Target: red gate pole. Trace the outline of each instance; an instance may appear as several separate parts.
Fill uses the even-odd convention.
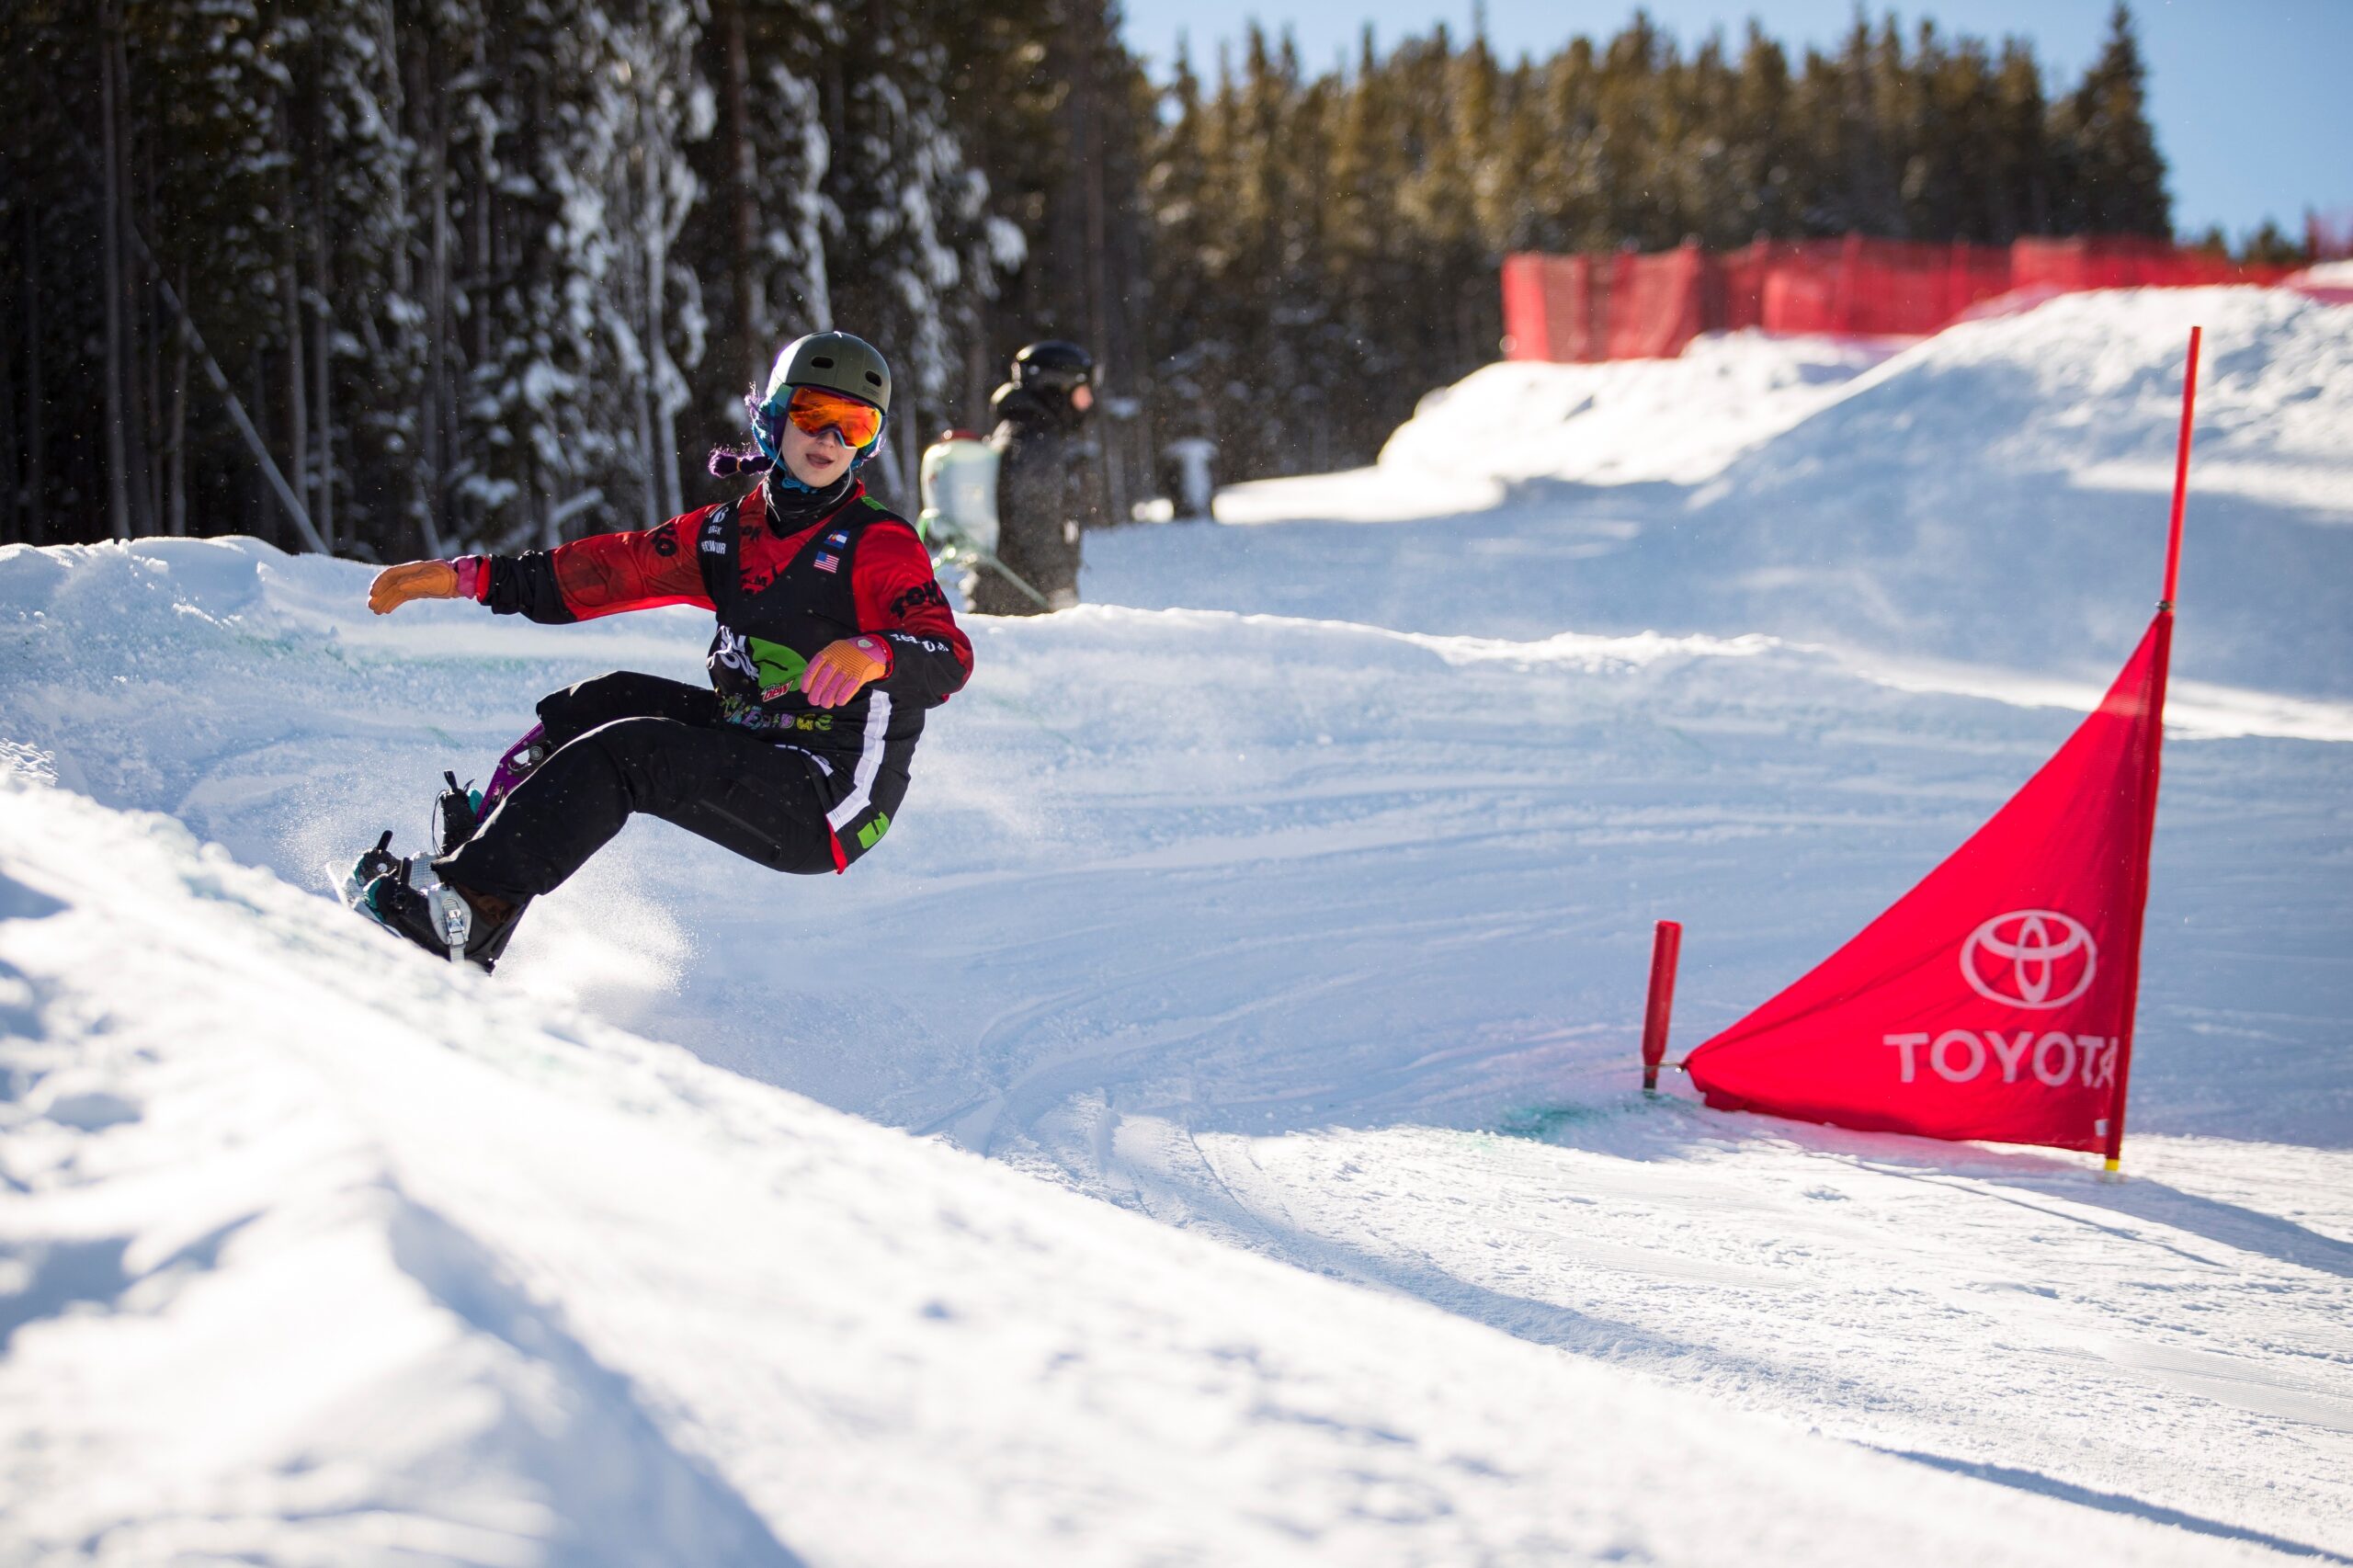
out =
[[[1662,919],[1656,923],[1642,1048],[1644,1091],[1654,1092],[1667,1041],[1681,932],[1680,924]]]
[[[2116,1081],[2109,1114],[2105,1151],[2105,1172],[2111,1176],[2120,1173],[2120,1154],[2136,1021],[2141,951],[2153,849],[2156,796],[2160,784],[2164,707],[2169,673],[2171,632],[2177,593],[2202,328],[2194,325],[2190,332],[2163,595],[2157,608],[2160,622],[2154,676],[2154,707],[2143,782],[2148,814],[2138,869],[2138,889],[2131,912],[2133,966],[2126,985]]]
[[[2190,331],[2182,413],[2177,443],[2177,469],[2170,517],[2168,549],[2161,608],[2170,613],[2177,595],[2188,476],[2192,440],[2195,396],[2202,328],[2194,324]]]

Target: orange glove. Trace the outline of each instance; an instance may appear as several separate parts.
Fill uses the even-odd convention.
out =
[[[808,663],[801,685],[811,704],[819,708],[835,708],[847,703],[866,685],[891,673],[891,653],[888,644],[878,636],[861,635],[831,642]]]
[[[387,567],[373,579],[369,595],[369,606],[375,614],[385,615],[410,600],[424,598],[449,598],[460,597],[460,571],[453,563],[442,561],[420,561]]]

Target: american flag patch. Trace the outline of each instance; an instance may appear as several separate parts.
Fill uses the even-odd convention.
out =
[[[824,552],[819,552],[814,556],[813,564],[817,570],[828,573],[837,573],[840,562],[838,556]]]

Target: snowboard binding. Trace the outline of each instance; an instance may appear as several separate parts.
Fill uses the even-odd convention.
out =
[[[384,927],[453,962],[470,961],[488,972],[502,956],[530,900],[514,902],[480,893],[470,896],[457,887],[433,880],[430,863],[392,853],[392,831],[387,830],[339,879],[346,904]],[[552,751],[542,726],[535,725],[501,756],[486,791],[460,781],[452,770],[444,770],[445,788],[434,800],[427,838],[435,859],[451,855],[473,838],[499,802]]]
[[[362,853],[341,880],[346,904],[389,930],[452,962],[471,962],[489,973],[505,951],[529,900],[516,903],[495,923],[483,919],[472,901],[456,887],[426,880],[415,859],[392,854],[392,831],[385,830],[375,846]],[[444,803],[469,815],[444,820],[443,837],[451,826],[463,826],[463,836],[470,836],[474,824],[467,791],[452,778]]]
[[[390,930],[455,963],[476,958],[473,911],[467,900],[455,888],[440,883],[421,889],[413,884],[409,870],[380,875],[364,885],[354,907]],[[478,960],[486,971],[493,961],[485,957]]]
[[[397,877],[404,881],[412,875],[413,865],[410,859],[393,855],[391,851],[392,830],[383,832],[376,845],[364,852],[342,877],[341,891],[346,903],[357,909],[364,909],[365,890],[382,877]]]
[[[536,724],[503,754],[480,801],[478,810],[484,814],[540,766],[554,748],[549,743],[543,724]]]
[[[438,855],[449,855],[472,838],[499,801],[535,769],[553,749],[548,743],[543,725],[535,725],[499,757],[486,789],[477,790],[459,782],[453,771],[444,771],[446,789],[436,800],[431,835]]]
[[[450,854],[472,837],[489,811],[483,793],[458,781],[453,771],[445,771],[446,788],[435,802],[432,837],[439,856]]]

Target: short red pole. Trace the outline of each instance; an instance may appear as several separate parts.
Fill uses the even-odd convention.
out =
[[[1654,1091],[1666,1048],[1682,927],[1677,922],[1663,920],[1656,923],[1642,1048],[1644,1091]]]

